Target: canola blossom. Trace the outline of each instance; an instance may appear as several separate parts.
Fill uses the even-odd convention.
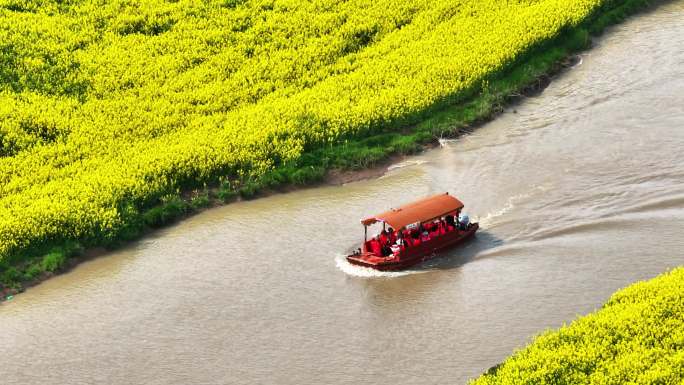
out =
[[[684,296],[684,268],[680,268],[649,281],[637,283],[615,293],[599,311],[581,318],[569,325],[539,336],[527,347],[517,352],[498,367],[476,380],[472,381],[470,385],[509,384],[681,384],[684,380]]]
[[[405,119],[437,104],[461,100],[479,88],[484,79],[508,68],[531,49],[580,23],[611,0],[348,0],[170,0],[0,0],[0,261],[33,246],[66,240],[89,240],[104,243],[121,231],[130,216],[171,191],[224,177],[236,180],[257,176],[299,158],[308,151],[401,126]]]

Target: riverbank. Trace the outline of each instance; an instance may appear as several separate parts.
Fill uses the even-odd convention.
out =
[[[684,300],[684,268],[679,268],[653,279],[636,283],[615,293],[601,309],[593,313],[579,318],[567,326],[540,335],[527,347],[515,353],[503,363],[492,368],[480,378],[470,382],[471,385],[500,384],[582,384],[596,383],[617,384],[625,383],[646,384],[676,384],[684,381]]]
[[[9,295],[64,270],[78,261],[94,247],[116,248],[120,244],[136,239],[154,229],[209,207],[242,199],[249,199],[327,182],[339,183],[380,174],[384,169],[379,166],[393,157],[409,155],[435,145],[440,138],[452,138],[470,131],[479,124],[492,118],[502,111],[504,106],[527,94],[537,92],[548,84],[552,75],[573,64],[571,54],[587,47],[590,42],[589,36],[616,22],[645,5],[645,1],[626,1],[618,5],[611,2],[609,9],[602,9],[579,27],[564,32],[555,39],[535,48],[511,69],[486,80],[477,96],[455,105],[439,105],[420,114],[423,119],[418,124],[410,125],[398,132],[386,132],[327,148],[310,151],[295,162],[266,173],[256,179],[222,180],[217,183],[162,196],[157,204],[139,213],[131,210],[129,216],[124,215],[125,225],[117,232],[90,240],[70,240],[66,242],[53,242],[32,248],[5,260],[0,272],[4,294]]]
[[[608,31],[582,57],[582,62],[554,79],[540,95],[525,99],[467,136],[399,162],[384,176],[338,186],[322,186],[213,208],[167,227],[33,287],[0,306],[4,337],[0,354],[14,358],[0,365],[6,385],[83,383],[183,385],[190,382],[211,384],[225,377],[246,384],[416,385],[446,382],[464,385],[530,342],[544,330],[554,330],[600,308],[618,290],[683,265],[684,169],[680,148],[684,147],[683,79],[680,75],[684,61],[684,0],[677,0],[632,18]],[[461,198],[470,216],[484,223],[482,233],[465,247],[452,250],[444,257],[401,274],[373,274],[344,264],[344,252],[364,238],[358,216],[435,192],[448,190]]]

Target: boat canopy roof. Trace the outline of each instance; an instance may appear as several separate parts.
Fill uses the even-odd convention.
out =
[[[372,216],[361,221],[364,226],[368,226],[378,222],[384,222],[396,229],[401,229],[408,225],[419,222],[425,222],[442,216],[460,209],[464,207],[463,203],[451,195],[447,192],[429,197],[395,208],[383,213]]]

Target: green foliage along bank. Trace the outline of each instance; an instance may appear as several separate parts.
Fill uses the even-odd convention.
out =
[[[684,382],[684,268],[679,268],[649,281],[637,283],[615,293],[600,311],[580,318],[569,325],[539,336],[527,347],[517,352],[500,365],[470,384],[475,385],[506,384],[554,385],[609,384],[680,384]]]
[[[14,278],[11,268],[74,242],[82,246],[107,245],[138,236],[142,228],[158,226],[208,203],[202,196],[190,205],[179,197],[183,192],[218,185],[218,199],[251,198],[261,189],[287,184],[301,185],[322,179],[329,167],[366,168],[391,153],[410,153],[437,132],[453,130],[486,116],[509,96],[569,52],[588,43],[584,24],[615,8],[645,1],[615,0],[497,0],[425,1],[405,0],[295,1],[279,0],[204,1],[0,0],[0,277]],[[444,106],[460,105],[450,114],[434,113]],[[553,47],[559,40],[568,46]]]

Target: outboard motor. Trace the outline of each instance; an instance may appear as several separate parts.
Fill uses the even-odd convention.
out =
[[[458,219],[459,223],[459,228],[462,230],[466,230],[468,227],[470,223],[469,216],[466,214],[460,214]]]

